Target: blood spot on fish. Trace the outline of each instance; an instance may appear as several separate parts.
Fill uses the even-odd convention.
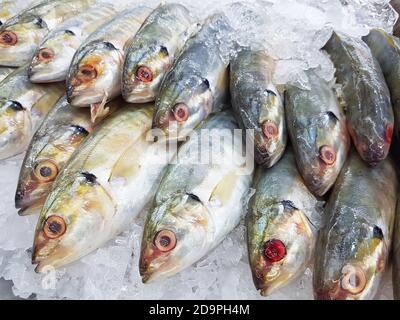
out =
[[[330,146],[324,145],[319,150],[319,156],[320,158],[325,164],[330,165],[334,164],[336,161],[336,154],[334,149]]]
[[[189,116],[189,111],[187,105],[183,103],[179,103],[175,105],[172,111],[174,116],[174,119],[178,122],[183,122],[187,120]]]
[[[168,252],[174,249],[176,245],[177,240],[176,239],[175,233],[169,230],[160,230],[156,235],[154,240],[154,244],[160,252]]]
[[[16,34],[14,32],[10,31],[2,31],[4,32],[0,33],[0,43],[3,44],[11,46],[13,46],[18,43],[18,38]]]
[[[267,139],[272,139],[276,137],[278,135],[279,131],[279,130],[276,124],[272,121],[265,121],[262,125],[262,131],[264,135]]]
[[[385,134],[385,141],[390,144],[392,143],[393,133],[394,132],[394,128],[393,124],[388,124],[386,125]]]
[[[47,218],[44,224],[43,231],[46,237],[52,239],[54,239],[58,238],[63,235],[66,231],[67,227],[65,222],[63,218],[59,216],[54,215]]]
[[[43,48],[41,49],[40,49],[37,55],[37,58],[40,62],[41,61],[45,62],[50,60],[53,59],[54,55],[55,55],[53,50],[48,48]]]
[[[264,245],[264,249],[263,253],[265,258],[266,259],[270,262],[278,262],[282,260],[286,255],[286,248],[284,244],[281,240],[275,239],[271,239],[273,240],[268,240]]]
[[[139,66],[136,71],[135,78],[138,80],[145,83],[151,82],[153,80],[153,76],[152,72],[148,67],[144,66]]]

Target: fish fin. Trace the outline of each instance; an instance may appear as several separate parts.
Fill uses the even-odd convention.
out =
[[[103,100],[99,103],[91,104],[90,108],[91,110],[91,119],[92,123],[96,123],[96,121],[98,122],[108,114],[110,110],[107,106],[106,108],[105,106],[108,100],[108,95],[105,91],[104,93]]]

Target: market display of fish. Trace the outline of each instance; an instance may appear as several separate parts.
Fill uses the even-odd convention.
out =
[[[181,138],[197,126],[213,112],[219,111],[222,104],[228,97],[228,61],[222,58],[220,49],[221,43],[233,31],[227,20],[226,16],[222,14],[215,14],[207,19],[199,32],[188,40],[180,55],[166,75],[160,89],[160,93],[156,100],[156,113],[153,123],[153,127],[163,130],[167,136]]]
[[[356,148],[363,160],[372,165],[374,165],[385,159],[388,154],[392,140],[394,125],[394,117],[390,97],[390,93],[379,65],[368,46],[360,39],[350,37],[343,34],[334,33],[324,48],[329,54],[336,68],[336,75],[338,83],[342,85],[342,92],[346,107],[346,117],[349,132]]]
[[[194,19],[186,8],[179,4],[171,3],[158,6],[149,16],[140,29],[128,44],[126,51],[126,58],[124,63],[122,79],[122,94],[125,100],[132,103],[139,103],[153,101],[158,94],[161,82],[190,35],[191,29],[194,23]]]
[[[67,96],[69,101],[73,106],[82,107],[86,107],[91,106],[91,111],[93,120],[107,112],[104,108],[104,103],[121,94],[121,80],[125,49],[126,42],[138,31],[144,21],[151,11],[150,8],[143,6],[137,6],[132,9],[125,10],[116,15],[112,20],[105,24],[87,38],[77,51],[72,61],[67,78]]]
[[[54,84],[46,86],[41,86],[30,82],[27,75],[27,65],[16,70],[6,77],[0,84],[0,159],[4,159],[18,154],[26,150],[34,133],[44,118],[64,92],[64,84]]]
[[[350,145],[350,139],[346,125],[346,120],[338,100],[331,86],[322,79],[321,79],[312,71],[307,73],[310,90],[302,89],[291,85],[286,91],[285,106],[288,129],[293,147],[297,164],[299,171],[310,191],[317,196],[323,196],[334,184],[346,160]]]
[[[270,169],[259,167],[254,178],[253,187],[256,191],[250,201],[246,223],[247,227],[248,250],[251,269],[255,286],[265,297],[294,280],[297,276],[302,275],[314,256],[314,249],[317,232],[320,224],[322,204],[313,196],[304,184],[300,175],[297,171],[293,152],[290,147],[285,153],[281,161]]]
[[[70,158],[73,153],[93,130],[96,124],[91,121],[90,113],[86,109],[72,107],[67,101],[64,95],[57,103],[45,118],[33,137],[22,164],[15,199],[15,205],[20,215],[24,215],[34,213],[36,209],[41,208],[56,178]],[[114,100],[107,105],[113,112],[122,102],[118,100]]]
[[[65,80],[72,60],[75,53],[78,48],[86,38],[108,20],[110,20],[117,12],[112,5],[103,4],[100,6],[96,6],[64,22],[48,34],[40,44],[34,55],[29,68],[29,77],[32,82],[39,83],[57,82]]]
[[[390,248],[395,215],[398,184],[396,169],[394,164],[389,158],[371,169],[353,149],[338,179],[325,209],[326,220],[325,225],[321,230],[317,243],[313,282],[315,298],[327,300],[350,300],[373,299],[376,293],[386,266]]]
[[[252,178],[253,166],[248,166],[251,154],[242,155],[242,136],[234,137],[234,131],[238,126],[232,115],[226,111],[212,116],[206,121],[204,125],[194,131],[187,142],[180,147],[176,159],[169,166],[160,184],[156,194],[153,206],[148,215],[144,230],[142,241],[140,263],[140,272],[143,282],[148,282],[165,279],[188,267],[206,255],[220,243],[238,224],[244,213],[245,202]],[[205,155],[209,161],[200,162]]]
[[[48,266],[59,268],[80,258],[103,245],[108,241],[129,228],[130,224],[143,208],[152,198],[162,174],[173,153],[166,153],[165,145],[148,139],[147,133],[151,126],[154,113],[154,105],[144,105],[136,107],[123,106],[98,126],[86,139],[76,151],[57,178],[40,214],[34,239],[32,262],[37,265],[36,271],[41,272]]]
[[[4,79],[10,74],[14,71],[16,70],[12,68],[0,67],[0,82]]]
[[[96,2],[94,0],[45,0],[21,12],[5,22],[0,28],[0,65],[6,66],[17,67],[23,66],[24,64],[28,63],[40,42],[48,32],[55,28],[59,24],[82,11],[87,9]]]
[[[394,299],[399,300],[400,300],[400,201],[398,200],[396,212],[396,215],[394,231],[393,256],[392,277]]]

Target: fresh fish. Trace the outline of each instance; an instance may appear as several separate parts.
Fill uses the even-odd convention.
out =
[[[193,25],[193,18],[188,10],[182,5],[174,3],[159,6],[151,13],[142,26],[130,42],[126,50],[126,58],[124,63],[122,81],[122,94],[125,100],[129,102],[136,103],[154,101],[159,91],[160,85],[162,80],[180,51],[184,45],[190,34],[190,29]]]
[[[331,86],[322,79],[321,79],[312,71],[307,73],[309,82],[310,90],[306,90],[295,87],[289,87],[286,92],[286,105],[285,105],[288,128],[294,151],[299,171],[310,191],[317,196],[323,196],[334,184],[346,160],[350,145],[350,139],[346,125],[346,120],[338,100]]]
[[[143,235],[140,262],[140,272],[143,282],[148,282],[163,279],[177,273],[196,262],[207,254],[221,242],[238,224],[244,212],[244,202],[251,183],[253,167],[245,164],[249,162],[253,165],[253,158],[248,154],[242,157],[242,135],[232,140],[232,134],[237,125],[232,115],[226,111],[212,116],[202,127],[195,130],[188,141],[180,147],[176,158],[168,168],[157,191],[153,207],[148,216]],[[201,161],[208,158],[212,156],[212,161]]]
[[[34,135],[27,151],[21,169],[15,199],[15,205],[19,210],[19,215],[24,215],[33,213],[35,209],[40,208],[43,204],[45,199],[50,191],[54,181],[74,152],[82,143],[87,136],[93,131],[95,124],[91,121],[90,114],[86,109],[72,107],[67,101],[64,95],[48,114],[39,128]],[[122,103],[118,100],[115,100],[106,105],[113,110]]]
[[[40,272],[51,266],[55,268],[61,267],[82,257],[100,247],[120,233],[128,229],[133,220],[153,197],[163,171],[171,157],[165,154],[165,144],[157,142],[150,141],[147,133],[151,126],[154,113],[154,105],[134,107],[127,105],[111,115],[90,134],[76,151],[57,178],[40,214],[34,240],[32,263],[37,264],[36,271]]]
[[[356,148],[363,160],[372,165],[384,160],[388,154],[392,140],[394,125],[394,117],[391,103],[389,90],[386,84],[382,71],[368,46],[360,39],[353,38],[340,34],[334,33],[324,48],[330,55],[336,67],[336,76],[338,81],[342,86],[343,99],[346,105],[346,116],[349,132]]]
[[[124,47],[129,38],[135,34],[151,11],[151,9],[144,6],[139,6],[132,9],[123,11],[117,15],[110,21],[102,26],[87,38],[77,51],[72,61],[67,78],[67,96],[70,102],[73,106],[86,107],[91,105],[91,109],[93,120],[104,112],[103,107],[105,102],[121,94],[121,80],[124,57]]]
[[[55,84],[44,86],[33,84],[29,81],[27,74],[27,65],[16,70],[12,73],[0,83],[0,159],[4,159],[25,151],[34,133],[47,114],[64,92],[64,88],[63,84]]]
[[[392,280],[393,287],[394,299],[399,300],[400,300],[400,200],[398,200],[397,206],[395,223],[394,232],[393,257],[393,268],[392,266],[393,282]]]
[[[9,20],[0,27],[0,65],[9,66],[22,66],[29,62],[37,47],[46,34],[53,29],[59,24],[95,3],[96,0],[44,0],[38,4],[21,12]]]
[[[283,157],[272,169],[258,168],[253,184],[256,191],[251,200],[248,208],[247,225],[249,258],[255,286],[265,296],[269,295],[278,289],[288,284],[298,276],[303,274],[313,257],[316,235],[320,224],[322,204],[313,196],[304,184],[300,175],[297,171],[293,151],[289,147]]]
[[[336,183],[325,210],[326,219],[325,226],[321,229],[317,243],[316,250],[317,254],[314,269],[314,295],[316,299],[333,300],[357,300],[374,298],[386,265],[390,249],[395,212],[398,183],[395,165],[390,159],[383,161],[373,168],[369,167],[353,149]]]
[[[2,25],[8,20],[14,16],[23,9],[29,5],[32,1],[26,0],[0,0],[0,26]]]
[[[0,67],[0,82],[4,79],[10,74],[14,71],[16,70],[12,68]]]
[[[263,51],[254,51],[244,48],[230,64],[230,89],[232,100],[232,106],[239,123],[243,129],[254,129],[255,157],[256,162],[268,168],[273,166],[281,157],[285,149],[287,140],[283,101],[277,89],[272,81],[275,65],[274,61]]]
[[[222,59],[220,48],[224,39],[228,37],[232,30],[223,14],[216,14],[206,20],[200,32],[188,40],[181,53],[171,69],[166,75],[160,89],[160,94],[156,100],[156,114],[153,123],[153,127],[163,130],[166,135],[181,138],[191,131],[213,112],[218,110],[228,96],[228,61]]]
[[[48,34],[40,44],[33,57],[29,70],[29,77],[32,82],[41,83],[65,81],[71,62],[76,51],[83,41],[101,25],[106,21],[111,19],[117,12],[112,5],[102,4],[103,5],[94,7],[66,21]]]
[[[400,41],[399,39],[388,34],[384,30],[371,30],[368,36],[363,38],[370,48],[374,56],[378,61],[381,67],[391,94],[391,99],[393,106],[394,116],[395,120],[394,133],[395,138],[400,142],[400,86],[399,88],[400,80],[400,74],[398,71],[400,67]]]

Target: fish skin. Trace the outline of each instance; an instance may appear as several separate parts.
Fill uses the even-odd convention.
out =
[[[395,224],[394,231],[394,235],[393,240],[394,238],[393,249],[393,254],[392,279],[394,299],[396,300],[400,300],[400,200],[398,200],[397,204]]]
[[[246,159],[241,158],[241,152],[236,152],[242,145],[241,137],[236,141],[234,150],[230,139],[224,140],[221,147],[211,153],[214,160],[212,165],[208,162],[198,163],[200,154],[198,149],[201,144],[201,156],[208,155],[213,145],[211,141],[232,133],[238,126],[234,118],[229,112],[225,111],[212,116],[193,132],[189,141],[181,146],[176,157],[168,168],[160,184],[154,200],[153,206],[148,215],[144,230],[142,241],[140,263],[140,272],[143,282],[151,282],[164,279],[173,275],[188,267],[206,255],[213,249],[237,226],[245,211],[243,207],[252,179],[253,168],[246,168],[243,163]],[[155,245],[154,240],[159,231],[173,232],[177,240],[173,251],[163,253]],[[209,143],[200,143],[203,135],[211,139]],[[230,155],[231,163],[223,163],[227,159],[226,154]],[[247,160],[251,156],[247,154]]]
[[[350,146],[350,137],[347,130],[345,116],[332,87],[312,71],[307,73],[311,90],[305,90],[292,86],[287,88],[285,100],[286,102],[285,109],[289,134],[292,142],[298,169],[310,191],[317,196],[323,196],[329,191],[335,182],[346,160]],[[334,153],[334,163],[324,161],[321,155],[322,147],[328,146]]]
[[[3,80],[10,74],[14,71],[16,70],[12,68],[2,67],[0,67],[0,83]]]
[[[91,133],[98,124],[91,121],[90,113],[84,109],[71,107],[64,95],[48,114],[34,135],[27,150],[20,172],[15,199],[15,205],[21,215],[33,214],[35,212],[29,209],[41,207],[50,191],[54,181],[74,152],[82,143],[87,136]],[[121,104],[121,100],[115,100],[106,105],[112,109],[110,114]],[[39,170],[44,167],[51,170],[50,176],[42,177]]]
[[[63,84],[53,84],[46,86],[41,86],[30,82],[27,75],[27,65],[16,70],[6,77],[0,84],[0,159],[5,159],[16,155],[26,150],[32,136],[44,118],[64,92],[64,88]]]
[[[336,68],[336,75],[338,83],[342,85],[343,95],[346,106],[346,114],[348,129],[354,144],[362,159],[371,165],[374,165],[386,158],[388,154],[392,140],[394,121],[394,117],[390,97],[390,93],[379,65],[368,46],[360,39],[353,38],[340,34],[334,32],[332,36],[324,48],[329,54]]]
[[[121,80],[124,56],[125,56],[125,46],[128,40],[137,32],[147,16],[151,12],[150,8],[143,6],[136,6],[136,7],[122,11],[92,34],[84,41],[75,54],[70,67],[67,78],[67,96],[69,101],[73,106],[80,107],[87,107],[93,104],[101,103],[105,100],[108,101],[121,94]],[[88,76],[84,74],[88,66],[92,71]]]
[[[254,130],[255,156],[255,160],[259,164],[269,168],[276,164],[282,156],[286,147],[287,137],[283,100],[272,80],[273,75],[275,68],[275,62],[263,51],[255,51],[244,48],[230,64],[230,89],[233,109],[238,122],[243,129],[247,129]],[[278,133],[273,137],[269,137],[263,134],[262,126],[265,121],[275,124]]]
[[[1,7],[0,8],[0,26],[2,25],[8,20],[14,16],[25,8],[29,6],[32,1],[26,0],[22,3],[22,1],[10,0],[1,0],[0,3]]]
[[[45,0],[27,9],[22,11],[9,20],[0,27],[0,65],[15,67],[19,67],[28,63],[37,47],[46,34],[53,29],[59,24],[81,11],[86,9],[96,2],[95,0]],[[9,38],[13,33],[14,41]]]
[[[317,242],[313,281],[314,297],[321,300],[366,300],[373,299],[376,293],[387,262],[391,244],[398,186],[397,174],[394,163],[388,159],[371,168],[362,160],[355,150],[352,151],[338,179],[325,208],[325,225],[321,230]]]
[[[318,229],[321,223],[321,212],[322,202],[318,201],[307,188],[296,168],[294,153],[290,146],[280,161],[271,170],[261,167],[257,169],[252,188],[256,190],[249,203],[246,222],[247,228],[247,240],[250,265],[255,286],[260,291],[261,295],[266,296],[287,285],[298,276],[303,274],[314,255],[314,247]],[[264,253],[268,245],[274,241],[281,241],[286,251],[276,261],[269,258]]]
[[[35,271],[42,272],[49,266],[59,268],[75,261],[103,245],[108,241],[129,228],[133,220],[142,210],[145,205],[151,200],[164,169],[170,158],[165,157],[165,162],[160,160],[165,151],[165,145],[147,140],[147,134],[151,126],[154,109],[154,104],[140,106],[133,108],[124,102],[123,105],[92,132],[75,152],[57,178],[40,214],[36,230],[33,248],[32,263],[37,264]],[[50,219],[62,219],[65,233],[58,233],[56,238],[47,232],[46,221]]]
[[[220,49],[221,43],[220,39],[228,37],[232,31],[225,14],[215,14],[207,19],[198,33],[187,41],[180,55],[166,75],[161,86],[160,93],[156,100],[156,113],[153,123],[153,128],[161,129],[167,137],[182,138],[190,132],[212,113],[220,111],[221,105],[228,100],[228,62],[222,58]],[[184,122],[170,121],[176,104],[186,104],[189,117]]]
[[[149,15],[140,29],[136,34],[129,42],[127,46],[122,78],[122,94],[125,100],[132,103],[140,103],[154,101],[159,91],[162,80],[183,47],[190,34],[190,29],[194,23],[194,19],[188,9],[180,4],[170,3],[159,6]],[[151,82],[140,81],[136,75],[136,70],[143,66],[147,67],[151,72]]]
[[[96,6],[73,17],[67,20],[49,33],[41,42],[35,52],[32,59],[29,70],[29,77],[32,82],[39,83],[43,83],[65,81],[71,62],[76,51],[85,39],[106,21],[111,19],[117,12],[111,4],[103,4],[100,6]],[[52,56],[49,60],[41,58],[41,52],[45,50],[51,50]]]

